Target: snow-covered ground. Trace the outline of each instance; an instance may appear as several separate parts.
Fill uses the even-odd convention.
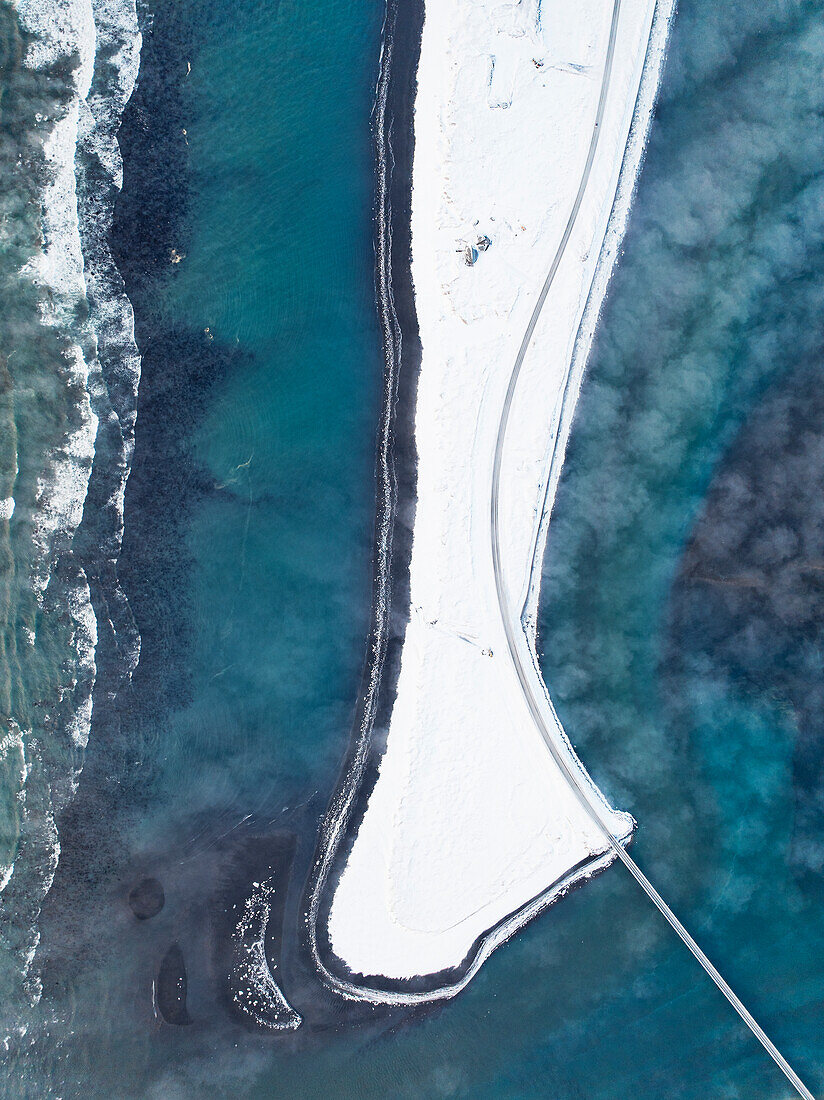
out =
[[[349,994],[403,1000],[416,994],[381,994],[358,976],[400,979],[437,974],[473,961],[465,974],[435,980],[424,996],[449,995],[462,985],[493,948],[575,879],[610,862],[603,835],[582,810],[535,728],[506,643],[492,563],[490,509],[495,446],[507,387],[525,330],[570,216],[585,170],[604,78],[610,31],[616,13],[614,51],[596,149],[581,204],[520,373],[512,404],[500,474],[500,525],[504,581],[511,606],[523,614],[527,646],[533,643],[536,572],[578,386],[631,198],[662,60],[672,0],[583,0],[571,6],[558,0],[429,0],[426,7],[416,99],[412,218],[412,270],[423,353],[415,419],[418,459],[417,502],[410,570],[411,608],[388,738],[377,781],[330,906],[328,933],[333,952],[353,975]],[[603,815],[616,837],[628,836],[632,819],[603,805]]]

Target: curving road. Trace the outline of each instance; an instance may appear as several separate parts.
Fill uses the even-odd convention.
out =
[[[499,503],[502,457],[513,398],[524,359],[540,315],[571,236],[586,190],[595,156],[609,88],[617,38],[621,0],[614,0],[609,38],[595,120],[585,165],[570,215],[524,334],[510,377],[499,424],[494,457],[491,493],[491,536],[495,587],[509,654],[534,723],[547,748],[588,817],[596,826],[609,847],[620,860],[787,1078],[798,1094],[806,1100],[815,1100],[813,1095],[634,861],[614,834],[605,815],[606,808],[597,790],[576,762],[541,677],[523,630],[520,615],[511,608],[503,574],[499,524]]]

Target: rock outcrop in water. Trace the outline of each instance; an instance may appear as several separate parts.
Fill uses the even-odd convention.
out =
[[[183,952],[178,944],[174,944],[169,949],[161,962],[155,986],[155,996],[157,1008],[162,1017],[167,1023],[179,1026],[190,1024],[192,1021],[187,1009],[187,999],[188,979]]]
[[[148,877],[140,880],[129,893],[128,903],[137,920],[147,920],[157,915],[162,909],[165,903],[165,894],[161,883],[155,878]]]

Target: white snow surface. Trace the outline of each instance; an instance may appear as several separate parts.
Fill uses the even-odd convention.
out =
[[[508,652],[492,573],[490,506],[494,450],[506,389],[524,332],[566,224],[584,171],[602,82],[613,7],[609,0],[583,0],[572,6],[556,0],[427,0],[418,74],[412,213],[412,270],[423,353],[415,416],[418,464],[417,501],[410,571],[411,608],[388,739],[373,792],[332,900],[328,928],[332,950],[352,974],[351,996],[368,986],[364,975],[399,979],[438,974],[472,960],[471,974],[491,950],[574,879],[607,864],[605,840],[581,809],[532,721]],[[577,219],[521,371],[508,426],[501,475],[500,512],[505,579],[512,607],[522,610],[528,645],[534,647],[534,612],[544,539],[565,441],[597,315],[623,230],[654,100],[672,4],[645,0],[622,0],[613,65],[595,159]],[[627,837],[633,824],[628,815],[604,810],[616,836]],[[492,243],[467,267],[460,250],[483,235]],[[444,980],[442,996],[462,985]],[[372,991],[374,999],[405,999]]]

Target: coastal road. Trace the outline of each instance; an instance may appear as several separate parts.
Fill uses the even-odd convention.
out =
[[[598,103],[587,156],[579,186],[565,228],[527,326],[510,376],[496,439],[491,492],[491,530],[494,583],[509,654],[531,717],[547,748],[586,814],[603,836],[607,846],[622,863],[773,1060],[799,1095],[807,1100],[814,1100],[813,1095],[634,861],[614,834],[606,816],[606,808],[596,789],[578,765],[544,685],[534,656],[524,633],[520,612],[511,606],[503,573],[499,523],[499,502],[502,460],[512,402],[524,359],[546,300],[573,231],[587,187],[596,153],[608,95],[618,34],[621,0],[613,0],[611,24]]]

